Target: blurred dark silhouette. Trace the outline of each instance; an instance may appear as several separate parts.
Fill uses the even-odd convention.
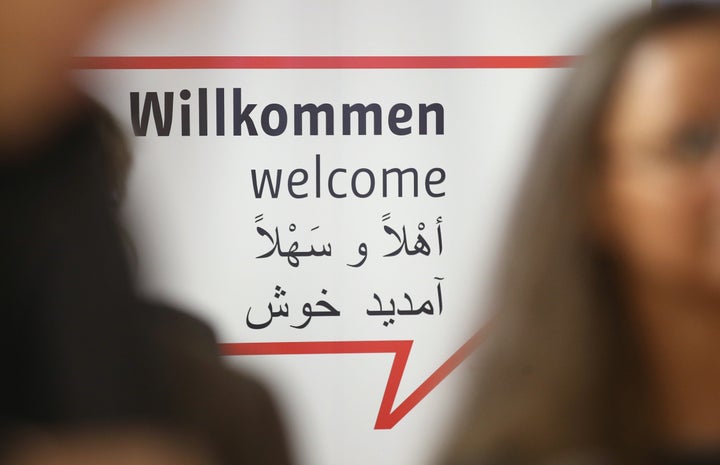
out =
[[[137,295],[126,251],[133,249],[116,218],[131,160],[117,126],[106,111],[76,90],[69,73],[71,58],[100,20],[126,2],[115,0],[5,0],[0,18],[0,231],[0,361],[4,371],[0,387],[0,463],[11,465],[90,463],[113,465],[290,464],[284,432],[272,400],[261,384],[222,365],[214,333],[206,324],[179,310],[143,300]]]
[[[75,116],[25,154],[6,157],[10,161],[0,169],[1,267],[0,304],[3,310],[2,355],[7,377],[0,385],[0,421],[8,436],[29,429],[68,431],[132,426],[153,427],[192,437],[208,447],[217,463],[289,464],[284,433],[267,392],[255,382],[226,368],[221,362],[214,335],[207,325],[178,310],[144,301],[136,296],[125,256],[125,245],[116,218],[117,204],[122,194],[127,161],[120,134],[108,114],[88,99],[75,110]]]
[[[443,463],[450,465],[585,464],[720,464],[720,6],[687,4],[670,6],[626,19],[599,38],[577,62],[560,89],[520,193],[501,259],[491,308],[495,314],[471,404]]]

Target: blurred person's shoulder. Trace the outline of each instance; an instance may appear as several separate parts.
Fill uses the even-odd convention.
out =
[[[458,462],[452,462],[452,465],[621,465],[607,453],[600,453],[593,451],[578,451],[557,453],[549,457],[535,457],[531,458],[523,454],[518,454],[512,451],[507,451],[503,453],[498,453],[486,456],[481,455]]]
[[[613,460],[609,455],[596,453],[583,452],[581,453],[570,453],[559,455],[551,460],[543,461],[540,465],[618,465],[617,461]]]
[[[185,311],[164,303],[150,300],[142,300],[140,304],[146,314],[150,329],[154,331],[154,336],[161,340],[172,341],[181,340],[191,345],[201,353],[212,356],[218,355],[217,346],[217,339],[214,331],[207,323]]]
[[[184,311],[166,304],[145,301],[140,304],[143,308],[151,336],[155,340],[166,385],[175,386],[165,397],[170,402],[177,420],[198,430],[208,438],[220,455],[221,463],[251,463],[255,465],[286,465],[291,463],[289,448],[280,412],[270,391],[259,381],[252,376],[232,368],[222,360],[216,335],[212,328],[202,320]]]

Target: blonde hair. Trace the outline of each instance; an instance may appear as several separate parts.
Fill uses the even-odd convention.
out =
[[[625,318],[624,301],[614,262],[589,234],[589,195],[602,170],[603,147],[597,131],[619,76],[638,44],[666,30],[720,18],[719,7],[685,4],[627,18],[598,39],[576,63],[555,102],[530,165],[508,231],[491,304],[495,314],[490,336],[483,350],[483,361],[469,414],[458,429],[445,461],[446,465],[535,464],[568,454],[598,451],[612,456],[614,463],[637,463],[655,448],[650,405],[645,399],[646,385],[638,355]]]

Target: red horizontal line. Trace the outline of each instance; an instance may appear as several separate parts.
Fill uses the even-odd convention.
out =
[[[560,55],[562,56],[92,56],[76,57],[72,66],[77,69],[106,69],[110,70],[129,69],[306,69],[496,69],[519,68],[561,68],[570,66],[575,56]]]
[[[324,341],[302,342],[269,342],[247,343],[224,343],[220,345],[221,353],[226,356],[241,355],[276,355],[285,354],[289,355],[308,354],[331,354],[394,353],[404,350],[410,350],[413,340],[391,340],[389,341]]]
[[[391,429],[399,422],[433,390],[477,348],[485,337],[489,323],[478,331],[443,363],[403,401],[394,410],[393,408],[406,365],[413,345],[413,340],[356,341],[267,342],[255,343],[225,343],[220,345],[221,353],[226,356],[251,355],[267,355],[334,354],[389,353],[395,354],[376,420],[375,429]]]

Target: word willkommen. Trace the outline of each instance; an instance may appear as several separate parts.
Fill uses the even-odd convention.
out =
[[[269,136],[278,136],[288,133],[295,136],[312,135],[381,135],[386,128],[391,134],[402,136],[413,134],[428,135],[444,135],[444,106],[439,103],[420,103],[414,107],[406,103],[396,103],[386,110],[380,103],[346,103],[337,108],[331,103],[301,103],[286,107],[280,103],[269,103],[261,107],[256,103],[244,103],[242,89],[234,87],[231,91],[231,135],[236,136],[257,136],[261,134]],[[199,88],[194,99],[188,88],[179,92],[179,103],[172,91],[164,92],[161,104],[159,92],[145,92],[142,104],[139,92],[130,92],[130,117],[135,136],[148,136],[151,115],[158,136],[168,136],[172,134],[176,104],[180,107],[180,136],[205,136],[209,135],[208,88]],[[226,88],[215,88],[214,110],[215,136],[226,136]]]

